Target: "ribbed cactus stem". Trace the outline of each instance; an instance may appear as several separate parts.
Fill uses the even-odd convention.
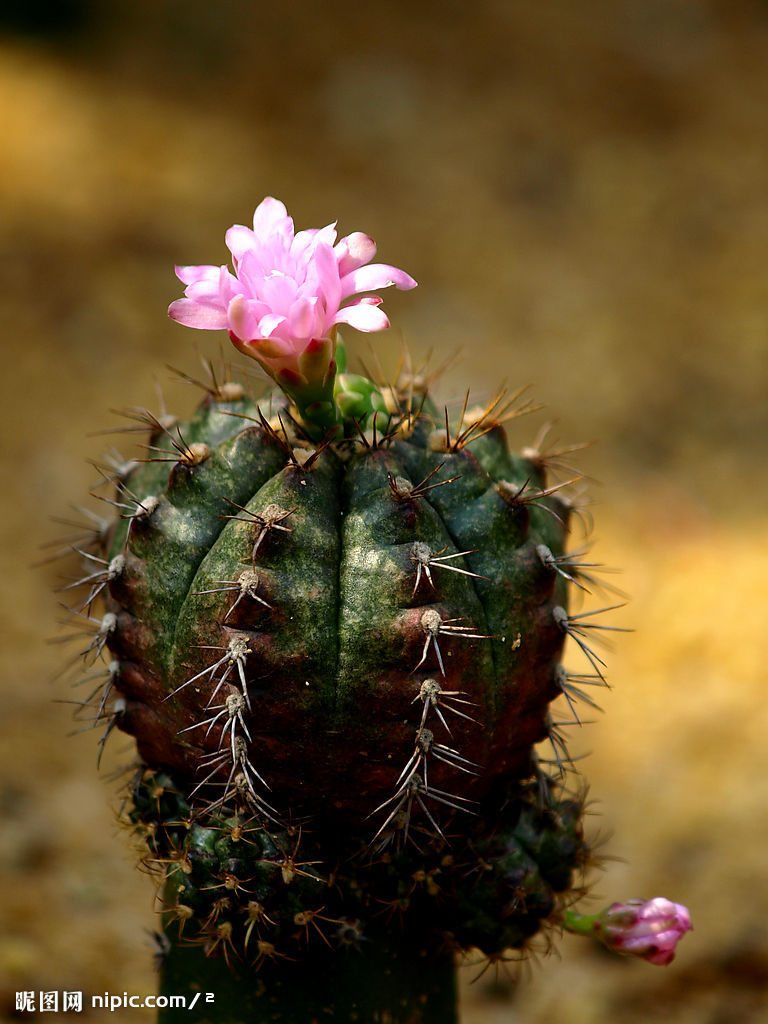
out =
[[[381,930],[356,946],[336,951],[323,946],[299,961],[265,957],[257,973],[237,973],[229,968],[223,957],[207,958],[199,947],[172,942],[161,971],[160,995],[168,997],[184,995],[188,1008],[196,993],[201,993],[192,1010],[183,1015],[190,1024],[308,1024],[330,1021],[364,1024],[458,1024],[456,976],[452,954],[447,950],[428,950],[397,929]],[[171,1007],[159,1011],[158,1024],[178,1021],[179,1010]]]
[[[120,469],[112,502],[127,512],[82,551],[87,559],[77,611],[97,627],[85,658],[105,648],[111,659],[85,707],[109,734],[115,726],[137,737],[140,761],[131,780],[125,815],[144,842],[146,866],[160,875],[168,948],[162,969],[162,996],[200,996],[188,1020],[253,1023],[331,1020],[397,1024],[449,1024],[457,1019],[453,955],[473,949],[493,958],[524,949],[548,921],[557,922],[590,852],[582,833],[583,793],[568,790],[564,725],[548,708],[561,695],[573,713],[584,686],[602,685],[601,662],[590,646],[591,613],[569,614],[566,584],[580,575],[582,562],[565,551],[571,509],[538,461],[511,452],[497,400],[452,418],[408,385],[390,388],[391,413],[377,409],[379,391],[344,390],[344,402],[369,401],[339,439],[308,440],[285,395],[271,392],[256,403],[241,389],[216,387],[187,422],[168,427],[146,414],[152,458]],[[570,674],[560,662],[566,636],[580,645],[595,675]],[[547,739],[554,759],[548,771],[533,745]],[[387,417],[383,429],[362,426],[370,415]],[[101,618],[90,614],[104,600]]]

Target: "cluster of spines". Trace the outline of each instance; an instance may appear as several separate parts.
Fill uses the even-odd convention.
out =
[[[217,649],[213,660],[156,699],[156,706],[205,681],[211,684],[202,717],[177,726],[176,739],[186,749],[181,768],[188,768],[190,753],[198,774],[190,795],[206,794],[197,807],[204,817],[245,809],[275,827],[286,820],[266,799],[269,783],[251,759],[252,738],[248,723],[253,710],[244,666],[253,651],[252,634],[229,624],[245,604],[271,611],[257,558],[268,539],[292,532],[298,507],[269,502],[254,510],[248,499],[253,489],[253,473],[243,491],[226,471],[232,449],[241,448],[234,461],[242,471],[242,452],[265,484],[286,467],[299,478],[327,465],[326,444],[311,449],[293,432],[285,405],[269,416],[234,385],[211,395],[196,419],[182,428],[168,417],[136,416],[153,430],[145,463],[112,461],[104,477],[117,486],[117,496],[108,499],[121,516],[112,532],[98,519],[93,543],[80,539],[72,546],[90,563],[88,573],[64,587],[86,593],[72,611],[94,629],[84,655],[92,663],[107,649],[114,655],[95,690],[83,702],[104,726],[103,742],[117,723],[139,733],[146,721],[130,723],[131,711],[142,717],[147,689],[160,686],[169,669],[161,621],[168,614],[170,572],[150,586],[134,564],[158,532],[165,546],[175,527],[183,536],[188,573],[174,590],[196,597],[224,593],[230,602],[220,623],[227,641],[224,645],[195,645],[199,651]],[[467,416],[466,401],[457,426],[435,427],[437,417],[396,412],[389,431],[360,432],[360,456],[341,449],[346,464],[357,461],[365,478],[371,463],[400,523],[423,524],[422,499],[426,497],[449,527],[449,541],[460,532],[471,546],[453,551],[439,538],[417,536],[406,543],[410,593],[397,599],[401,610],[420,596],[439,597],[437,581],[448,571],[480,590],[496,571],[496,553],[488,542],[488,523],[506,507],[504,531],[520,549],[535,518],[538,541],[523,567],[530,580],[550,575],[561,600],[551,611],[551,626],[580,645],[594,672],[572,675],[554,663],[550,691],[536,696],[540,707],[561,693],[573,712],[577,699],[595,705],[583,687],[604,684],[603,664],[589,640],[595,613],[570,616],[566,609],[565,584],[591,590],[597,566],[561,549],[570,508],[554,487],[544,486],[544,456],[529,452],[524,460],[508,454],[492,404],[478,414]],[[407,703],[422,699],[422,716],[412,729],[413,751],[387,799],[370,813],[384,812],[387,818],[373,836],[409,840],[410,812],[415,803],[423,813],[419,835],[439,845],[449,842],[429,800],[458,811],[472,811],[470,799],[429,784],[427,765],[439,761],[454,772],[477,775],[484,767],[455,746],[437,741],[434,726],[450,731],[441,712],[468,695],[447,682],[440,637],[498,640],[491,661],[515,656],[523,631],[510,628],[509,605],[491,615],[483,605],[478,628],[470,617],[451,616],[434,600],[407,623],[422,634],[405,680],[412,680]],[[192,590],[196,567],[226,518],[246,523],[250,563],[236,573],[222,574],[206,589]],[[548,713],[544,721],[559,776],[569,768],[561,727]],[[497,711],[498,695],[481,694],[479,717],[463,714],[477,728]],[[100,618],[92,615],[93,606],[108,593],[113,607]],[[131,605],[139,603],[150,622],[132,622]],[[346,479],[348,509],[354,507],[355,480]],[[214,463],[209,482],[201,481],[199,467]],[[434,684],[437,701],[424,698],[426,684]],[[518,744],[523,749],[542,736],[526,735]],[[201,519],[213,524],[207,533],[196,525]],[[542,774],[543,758],[528,767]],[[468,521],[459,532],[454,525],[461,516]],[[137,667],[131,657],[139,652],[144,665]],[[156,532],[158,520],[172,525]],[[530,571],[534,554],[540,571]]]
[[[200,823],[191,813],[187,802],[166,774],[143,769],[134,778],[127,818],[148,851],[144,864],[159,880],[159,897],[167,928],[179,941],[202,945],[208,955],[222,954],[233,967],[257,968],[266,959],[296,959],[312,943],[336,949],[362,944],[378,921],[390,922],[395,917],[459,951],[475,949],[495,959],[511,948],[522,952],[572,887],[574,874],[582,872],[591,854],[581,832],[582,802],[578,798],[542,801],[531,788],[522,787],[508,823],[502,822],[489,837],[461,844],[456,850],[403,848],[348,863],[343,871],[328,871],[314,836],[297,828],[271,829],[259,818],[220,814]]]
[[[396,781],[394,794],[375,810],[373,815],[386,809],[387,817],[373,838],[374,846],[381,835],[385,836],[383,847],[394,837],[401,838],[404,845],[408,843],[412,812],[415,803],[420,808],[431,829],[430,839],[438,837],[447,844],[447,839],[429,805],[433,802],[463,812],[472,814],[472,801],[460,795],[455,795],[429,785],[429,765],[437,761],[457,771],[476,776],[481,766],[462,756],[455,748],[439,742],[431,726],[438,720],[450,737],[451,733],[444,712],[453,714],[479,724],[456,704],[471,706],[472,702],[463,699],[463,691],[445,691],[435,679],[430,678],[423,681],[414,702],[421,701],[422,707],[419,724],[416,730],[413,751]]]

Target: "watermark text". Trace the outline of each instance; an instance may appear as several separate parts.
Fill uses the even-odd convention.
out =
[[[182,995],[130,995],[126,992],[119,994],[105,992],[101,994],[85,994],[81,991],[54,990],[44,991],[27,991],[16,991],[15,1010],[19,1013],[83,1013],[84,1009],[100,1009],[114,1012],[120,1009],[132,1008],[141,1009],[158,1009],[173,1008],[183,1010],[191,1010],[198,1004],[214,1004],[214,994],[197,992],[188,996]]]

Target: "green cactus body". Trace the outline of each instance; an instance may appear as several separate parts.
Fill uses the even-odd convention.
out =
[[[570,506],[547,482],[542,460],[512,454],[490,408],[451,426],[423,395],[416,402],[405,388],[379,436],[363,435],[313,447],[294,426],[286,398],[273,394],[257,403],[232,383],[210,394],[190,421],[171,428],[154,422],[150,444],[159,460],[126,465],[117,478],[118,502],[128,513],[100,535],[98,554],[105,568],[86,579],[86,610],[101,596],[108,610],[100,629],[113,659],[98,715],[136,737],[141,763],[133,780],[128,815],[146,843],[146,861],[160,871],[165,924],[172,946],[169,977],[191,943],[212,959],[220,955],[237,975],[280,978],[308,957],[340,957],[318,971],[330,978],[347,957],[362,970],[368,943],[407,933],[407,946],[445,966],[447,951],[478,948],[492,958],[523,947],[560,908],[588,854],[580,823],[582,805],[541,769],[532,746],[549,736],[557,751],[562,741],[547,708],[569,685],[559,660],[569,632],[566,586],[579,567],[565,555]],[[449,1020],[440,997],[423,997],[423,1016],[371,1017],[353,1000],[336,1019]],[[276,1010],[249,1009],[251,1020],[298,1020]],[[316,1009],[327,1012],[327,986]]]

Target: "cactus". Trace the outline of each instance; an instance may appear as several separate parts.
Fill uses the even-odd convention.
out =
[[[600,628],[592,613],[571,614],[567,590],[593,583],[587,562],[566,550],[572,508],[539,449],[512,454],[503,423],[531,407],[518,395],[452,414],[435,404],[423,376],[405,373],[391,386],[347,373],[338,322],[378,329],[376,302],[324,310],[325,321],[294,351],[258,340],[242,293],[228,294],[225,320],[211,286],[213,268],[182,268],[188,296],[170,308],[174,317],[195,327],[228,326],[237,347],[257,358],[279,386],[255,400],[237,380],[213,381],[188,422],[136,413],[149,434],[145,457],[105,471],[119,515],[78,548],[88,561],[76,611],[95,623],[86,659],[108,652],[111,660],[86,703],[106,738],[115,726],[135,737],[140,761],[129,786],[125,815],[144,844],[143,860],[158,876],[164,928],[163,983],[169,993],[208,979],[217,997],[215,1016],[201,1006],[199,1020],[300,1021],[317,1019],[441,1023],[455,1019],[454,953],[476,948],[493,961],[526,949],[542,928],[561,925],[591,854],[582,832],[583,792],[570,791],[563,728],[549,708],[561,696],[571,708],[605,678],[592,638]],[[367,236],[348,236],[334,248],[343,291],[416,283],[395,268],[362,265],[373,255]],[[560,662],[568,636],[583,650],[590,671],[575,675]],[[242,227],[228,237],[240,278],[245,279],[245,242]],[[261,221],[282,219],[284,208],[261,204]],[[534,748],[545,739],[554,753],[545,761]]]

